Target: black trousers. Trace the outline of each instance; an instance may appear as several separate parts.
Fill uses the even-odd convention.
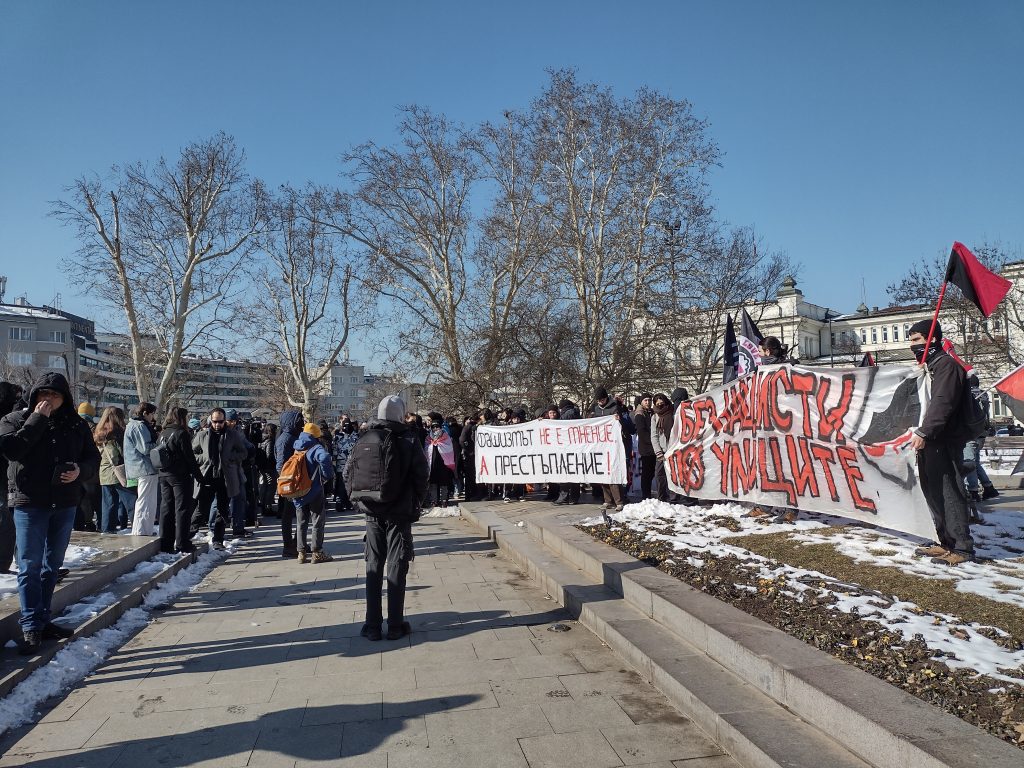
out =
[[[366,523],[365,557],[366,563],[366,625],[379,626],[383,623],[382,602],[382,591],[385,575],[387,582],[388,627],[399,629],[404,619],[404,603],[409,562],[413,559],[413,541],[410,522],[402,522],[367,516]]]
[[[657,462],[655,473],[658,483],[657,500],[667,503],[670,499],[670,490],[668,486],[666,467],[664,459]]]
[[[280,518],[282,542],[285,548],[294,548],[296,545],[295,532],[293,526],[295,518],[295,506],[293,501],[283,497],[279,497],[278,502],[278,513]]]
[[[188,551],[192,548],[190,540],[190,524],[193,507],[193,477],[161,476],[159,496],[159,522],[161,541],[161,552]]]
[[[652,497],[652,485],[656,470],[657,459],[655,455],[640,455],[641,493],[641,499],[648,499]]]
[[[969,528],[969,511],[959,464],[963,454],[963,445],[936,441],[927,441],[924,448],[917,453],[918,470],[923,493],[930,509],[936,530],[938,543],[946,549],[973,557],[974,545]]]
[[[207,480],[200,488],[195,509],[192,516],[190,528],[191,532],[197,532],[203,524],[209,524],[210,510],[215,497],[217,501],[217,513],[216,518],[213,522],[213,538],[215,542],[223,543],[227,517],[230,513],[229,508],[229,499],[224,478],[220,477]]]

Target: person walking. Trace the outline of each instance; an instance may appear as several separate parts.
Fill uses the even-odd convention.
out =
[[[158,447],[168,460],[161,463],[159,470],[160,504],[160,529],[161,551],[169,553],[187,553],[195,551],[190,538],[190,521],[193,509],[195,483],[201,483],[203,478],[192,445],[192,438],[188,426],[188,412],[185,408],[173,407],[168,410],[158,442]]]
[[[301,412],[297,410],[289,410],[282,413],[279,420],[280,428],[275,445],[275,455],[276,471],[279,476],[285,462],[294,453],[294,444],[303,430],[304,418]],[[280,496],[278,502],[278,512],[280,520],[282,543],[282,558],[296,558],[298,553],[294,532],[295,506],[291,500]]]
[[[238,495],[240,484],[239,466],[246,455],[246,449],[240,440],[233,439],[232,434],[227,428],[224,408],[213,408],[210,413],[208,428],[200,430],[192,439],[192,448],[198,462],[202,478],[195,511],[192,517],[190,531],[194,536],[204,521],[208,521],[212,548],[222,550],[227,519],[229,514],[229,498]],[[217,514],[211,517],[211,508],[215,498],[217,506]]]
[[[332,457],[322,444],[322,428],[314,423],[308,423],[293,445],[294,452],[303,451],[312,485],[310,491],[304,496],[294,499],[297,537],[297,560],[301,565],[310,560],[315,564],[333,561],[332,557],[323,549],[326,515],[326,495],[332,485],[334,477]],[[312,550],[309,535],[312,524]]]
[[[158,511],[159,476],[150,459],[150,452],[155,445],[157,436],[155,428],[156,414],[156,405],[148,402],[141,402],[133,411],[132,416],[125,428],[123,446],[125,470],[129,480],[138,481],[137,500],[134,516],[132,520],[132,535],[149,536],[153,534]]]
[[[100,532],[109,534],[128,527],[134,519],[137,502],[137,488],[128,486],[122,447],[124,442],[125,422],[125,413],[119,408],[112,406],[105,408],[93,433],[94,441],[100,454],[99,479],[102,494]]]
[[[420,516],[420,502],[427,488],[428,468],[420,438],[402,422],[406,406],[398,395],[382,398],[378,406],[376,418],[356,444],[349,458],[344,479],[350,498],[366,516],[366,619],[360,634],[374,642],[381,640],[383,627],[382,590],[386,568],[387,590],[387,640],[396,640],[409,634],[412,626],[404,618],[406,582],[410,562],[415,555],[411,526]]]
[[[25,655],[37,653],[43,638],[68,638],[74,632],[51,621],[51,603],[58,576],[70,539],[77,507],[83,492],[80,476],[98,473],[99,455],[89,427],[76,413],[67,379],[59,373],[44,373],[30,390],[28,408],[12,412],[0,419],[0,452],[8,462],[8,501],[13,506],[19,569],[18,582],[22,636],[18,651]]]

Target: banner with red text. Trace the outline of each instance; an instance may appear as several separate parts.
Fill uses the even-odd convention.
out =
[[[579,420],[538,420],[520,424],[494,426],[482,425],[476,428],[475,443],[476,483],[579,483],[624,484],[627,478],[625,450],[619,422],[612,416]]]
[[[927,538],[935,538],[934,526],[915,471],[916,453],[910,447],[911,430],[919,425],[928,401],[928,380],[920,367],[894,366],[836,369],[772,364],[681,404],[677,411],[667,461],[669,484],[677,492],[703,499],[726,499],[840,515]]]

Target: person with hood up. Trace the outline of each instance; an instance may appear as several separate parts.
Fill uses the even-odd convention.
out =
[[[365,554],[366,568],[366,620],[359,634],[374,642],[382,639],[382,589],[386,571],[388,640],[397,640],[411,633],[411,625],[403,619],[407,574],[414,552],[411,524],[420,517],[420,502],[427,488],[428,466],[418,437],[402,421],[406,406],[398,395],[382,398],[378,406],[377,416],[356,444],[349,459],[344,480],[351,499],[366,516]]]
[[[67,379],[59,373],[50,372],[43,375],[30,390],[28,408],[10,413],[0,419],[0,452],[8,462],[8,501],[13,506],[19,566],[18,587],[21,611],[20,624],[23,636],[19,649],[22,654],[35,654],[44,638],[67,638],[74,632],[51,622],[51,602],[59,571],[68,546],[78,504],[83,492],[80,476],[98,473],[99,457],[89,426],[76,413]]]
[[[446,429],[442,415],[432,411],[427,417],[426,424],[427,433],[424,451],[428,466],[428,488],[426,502],[433,506],[444,508],[448,506],[456,466],[454,443]]]
[[[131,417],[125,429],[123,447],[125,469],[128,479],[137,481],[137,501],[132,521],[132,535],[141,536],[148,536],[153,534],[158,511],[159,476],[150,459],[150,452],[156,444],[157,434],[155,428],[156,406],[148,402],[143,402],[134,408]]]
[[[275,444],[275,459],[276,471],[279,476],[285,462],[289,459],[294,451],[294,444],[302,432],[304,424],[304,418],[301,412],[297,410],[289,410],[282,413],[279,421],[280,427]],[[295,506],[291,500],[282,497],[278,498],[278,511],[281,527],[282,547],[282,558],[296,558],[298,554],[293,528],[295,516]]]
[[[592,410],[592,417],[614,416],[617,420],[621,420],[618,402],[610,397],[605,387],[598,385],[593,392],[595,401]],[[599,484],[603,496],[602,513],[607,523],[609,521],[608,512],[613,509],[619,512],[623,511],[624,507],[621,487],[616,484]]]
[[[334,560],[323,548],[326,514],[325,516],[326,494],[334,478],[333,462],[330,454],[322,443],[322,430],[318,424],[308,423],[293,445],[293,450],[306,452],[304,457],[312,483],[310,491],[304,496],[294,499],[297,537],[297,562],[303,564],[310,560],[315,564]],[[313,530],[312,551],[309,540],[309,530],[311,522]]]

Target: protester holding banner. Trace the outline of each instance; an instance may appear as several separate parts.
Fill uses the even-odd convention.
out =
[[[911,349],[918,361],[925,364],[931,380],[930,402],[922,418],[921,425],[914,432],[911,445],[917,452],[918,469],[923,492],[934,521],[938,543],[916,549],[915,555],[932,558],[933,563],[954,566],[974,559],[974,543],[969,530],[969,513],[960,466],[966,441],[971,437],[965,430],[964,402],[970,395],[964,369],[941,348],[942,334],[941,326],[935,321],[930,346],[926,341],[932,321],[921,320],[911,326],[908,338]]]
[[[617,421],[621,419],[618,402],[610,398],[605,387],[600,385],[595,388],[594,393],[595,402],[592,408],[592,417],[614,416]],[[598,484],[602,492],[603,498],[602,511],[607,519],[607,512],[614,507],[615,511],[622,511],[624,507],[621,485],[615,484],[603,484]],[[625,445],[624,450],[628,465],[629,451],[625,451]]]
[[[559,482],[558,486],[560,494],[555,503],[559,505],[575,505],[579,503],[581,492],[581,487],[580,483],[569,482],[565,483]],[[581,413],[576,404],[564,397],[559,403],[559,420],[577,420],[581,418]]]
[[[651,439],[656,461],[655,475],[657,482],[657,501],[670,502],[670,495],[665,467],[665,457],[670,441],[674,415],[672,404],[667,395],[660,393],[653,397],[653,414],[651,422]]]
[[[450,498],[455,469],[455,449],[450,434],[446,431],[442,415],[436,412],[432,412],[427,415],[425,454],[428,466],[428,486],[426,504],[431,507],[446,508]]]
[[[556,502],[560,495],[560,487],[558,483],[548,482],[544,501]],[[558,421],[560,413],[558,405],[551,404],[545,410],[540,418],[551,421]]]
[[[657,460],[653,443],[652,426],[652,395],[648,393],[642,393],[636,399],[636,408],[633,417],[637,438],[637,449],[639,454],[641,499],[649,499],[652,495],[652,486],[656,470]]]

